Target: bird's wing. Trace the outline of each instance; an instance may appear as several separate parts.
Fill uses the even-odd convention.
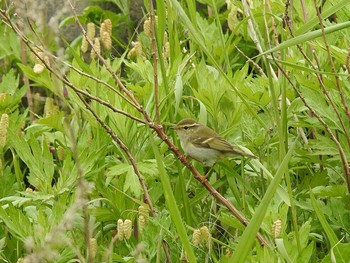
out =
[[[230,144],[223,138],[219,136],[210,136],[206,137],[201,137],[194,140],[193,144],[198,147],[209,148],[221,151],[228,152],[232,151],[233,148],[231,144]]]
[[[250,157],[252,158],[256,158],[256,156],[250,154],[245,152],[238,149],[232,145],[222,137],[218,136],[212,137],[214,136],[206,137],[201,137],[197,139],[192,142],[196,147],[209,148],[219,151],[223,153],[232,154]]]

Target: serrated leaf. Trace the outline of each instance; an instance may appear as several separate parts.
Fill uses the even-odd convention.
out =
[[[129,190],[133,193],[136,198],[139,198],[141,194],[141,188],[140,183],[136,175],[132,166],[130,165],[127,171],[123,188],[124,193],[125,192]]]

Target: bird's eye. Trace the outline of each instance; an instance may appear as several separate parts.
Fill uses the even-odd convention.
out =
[[[188,126],[184,126],[184,129],[187,130],[190,128]]]

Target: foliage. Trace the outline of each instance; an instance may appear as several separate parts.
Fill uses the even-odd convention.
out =
[[[121,13],[114,13],[97,6],[90,6],[80,13],[61,18],[60,24],[41,24],[31,16],[23,16],[10,1],[2,5],[0,26],[1,40],[0,116],[9,116],[9,123],[0,122],[0,262],[144,262],[283,262],[349,262],[350,226],[349,173],[350,139],[349,24],[350,4],[346,1],[226,1],[160,1],[145,1],[143,25],[137,28],[129,16],[131,1],[115,1]],[[185,117],[194,118],[218,131],[234,145],[243,145],[258,156],[257,160],[235,158],[219,161],[210,171],[206,179],[196,176],[196,171],[203,175],[209,171],[194,160],[191,167],[175,147],[179,142],[170,126]],[[61,40],[50,44],[48,39],[57,39],[59,27],[70,26],[77,22],[86,29],[88,23],[94,23],[97,30],[92,40],[81,33],[71,44]],[[234,215],[216,193],[200,180],[205,180],[248,220],[248,225]],[[102,29],[108,18],[113,26],[111,33],[112,51],[106,47]],[[262,247],[256,238],[258,232],[270,245]],[[84,41],[88,41],[88,49],[84,53],[81,47]],[[156,17],[149,17],[154,7]],[[122,35],[122,31],[136,33]],[[95,58],[91,52],[101,54]],[[155,22],[154,31],[149,28]],[[173,140],[173,144],[162,132]]]

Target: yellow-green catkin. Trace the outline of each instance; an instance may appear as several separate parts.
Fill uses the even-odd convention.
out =
[[[99,38],[95,38],[94,43],[94,48],[91,49],[91,59],[95,60],[96,58],[97,60],[98,55],[96,55],[101,53],[101,47]]]
[[[59,108],[58,106],[54,104],[54,100],[53,99],[48,97],[46,100],[44,108],[44,115],[45,117],[49,117],[52,116],[57,115],[58,111],[59,113]]]
[[[105,24],[105,30],[111,37],[112,31],[112,23],[110,19],[105,19],[103,23]]]
[[[84,53],[86,53],[88,49],[88,42],[85,36],[83,36],[82,41],[81,47],[81,51]]]
[[[282,226],[282,221],[279,219],[277,219],[277,220],[273,222],[272,229],[272,234],[273,238],[279,238],[281,236]]]
[[[103,21],[100,26],[100,36],[102,36],[104,32],[108,32],[106,30],[106,25]]]
[[[92,41],[95,37],[95,24],[90,22],[90,23],[87,24],[87,29],[86,36]]]
[[[40,64],[41,63],[36,63],[33,68],[33,72],[36,74],[39,74],[43,72],[45,68],[44,65]]]
[[[26,192],[31,193],[35,192],[34,191],[32,188],[28,187],[26,188]]]
[[[194,246],[198,247],[200,245],[201,241],[201,233],[199,229],[195,229],[192,236],[192,241]]]
[[[145,35],[151,37],[152,32],[151,31],[151,17],[149,16],[144,22],[143,27]],[[154,19],[154,23],[155,21],[157,27],[158,23],[158,16],[155,16]]]
[[[101,41],[103,46],[106,51],[110,50],[112,46],[112,42],[111,37],[109,33],[105,31],[101,36]]]
[[[0,121],[0,148],[2,149],[6,144],[7,136],[7,132],[9,124],[9,118],[8,114],[4,113],[5,114],[2,114]]]
[[[59,145],[57,148],[57,153],[58,159],[62,161],[63,160],[65,159],[65,150],[63,146]]]
[[[144,216],[143,215],[139,215],[138,218],[139,228],[139,232],[142,233],[146,226],[146,220]]]
[[[0,93],[0,103],[2,103],[6,100],[7,96],[7,93]]]
[[[137,42],[132,42],[133,47],[129,52],[127,56],[129,58],[139,57],[143,56],[143,52],[142,45],[140,41],[135,41]]]
[[[206,247],[210,247],[210,241],[211,235],[208,228],[206,227],[208,226],[204,226],[200,228],[201,237],[201,241]]]
[[[96,257],[97,251],[97,242],[96,238],[90,238],[90,249],[91,257],[94,258]]]
[[[122,219],[118,219],[117,224],[117,236],[118,240],[121,240],[119,241],[123,240],[124,236],[124,225]]]
[[[193,233],[192,240],[193,244],[198,247],[201,246],[210,247],[210,241],[211,235],[208,228],[205,226],[204,226],[199,229],[195,229]]]
[[[146,205],[140,205],[138,208],[138,210],[139,216],[143,216],[146,220],[146,222],[148,222],[150,209],[149,209],[148,205],[144,204]]]
[[[44,50],[43,46],[34,46],[33,49],[34,52],[31,52],[30,54],[30,58],[33,62],[37,63],[41,63],[41,60],[37,57],[43,58],[44,54],[43,50]]]
[[[138,215],[139,229],[140,233],[142,233],[149,219],[149,211],[150,211],[149,207],[145,205],[142,205],[138,207]]]
[[[151,21],[149,16],[144,22],[143,27],[144,34],[147,36],[151,36]]]
[[[127,218],[124,222],[124,235],[127,240],[130,239],[132,232],[132,221],[128,219]]]
[[[170,44],[171,43],[167,42],[164,44],[163,53],[163,57],[164,59],[168,59],[170,56]]]

